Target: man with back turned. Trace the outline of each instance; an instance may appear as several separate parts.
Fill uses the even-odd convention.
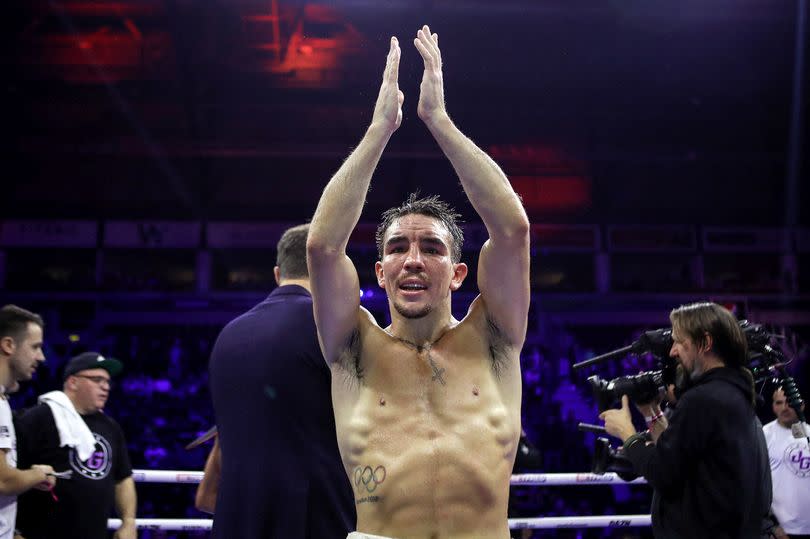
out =
[[[355,517],[350,488],[341,466],[329,393],[330,375],[318,346],[306,262],[307,224],[288,229],[278,242],[275,278],[279,286],[263,301],[228,324],[217,338],[210,360],[210,382],[218,432],[221,471],[214,513],[213,537],[223,539],[342,539],[354,526]]]

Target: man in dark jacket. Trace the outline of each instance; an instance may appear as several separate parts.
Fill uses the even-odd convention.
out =
[[[228,324],[219,335],[210,358],[210,382],[221,451],[221,473],[214,512],[213,537],[217,539],[343,539],[356,524],[352,491],[339,455],[330,392],[330,372],[319,348],[312,308],[305,251],[308,224],[286,230],[279,242],[275,278],[279,285],[265,300]]]
[[[624,441],[624,451],[637,473],[644,476],[655,489],[652,507],[653,532],[656,538],[760,538],[771,501],[771,480],[767,449],[761,425],[754,411],[754,388],[751,373],[747,369],[747,343],[735,318],[727,309],[712,303],[696,303],[673,310],[671,314],[673,344],[670,352],[689,377],[689,387],[681,396],[668,421],[656,406],[639,407],[648,423],[654,443],[647,443],[641,433],[636,433],[631,421],[627,396],[622,397],[622,409],[605,411],[601,416],[608,432]]]

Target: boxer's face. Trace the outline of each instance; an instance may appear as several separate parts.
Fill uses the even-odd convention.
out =
[[[448,299],[451,292],[459,288],[467,273],[466,263],[452,263],[452,238],[446,227],[437,219],[419,214],[408,214],[394,221],[385,232],[383,243],[383,259],[374,265],[379,285],[385,289],[391,303],[397,312],[405,318],[421,318],[428,315],[435,307]]]

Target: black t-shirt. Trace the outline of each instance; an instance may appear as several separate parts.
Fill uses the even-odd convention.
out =
[[[100,539],[108,537],[107,520],[113,514],[116,483],[130,476],[132,472],[123,432],[115,421],[102,413],[81,416],[96,438],[96,450],[87,461],[81,462],[74,448],[60,447],[59,437],[49,405],[41,404],[18,415],[15,421],[18,452],[18,468],[25,469],[34,464],[50,464],[57,472],[72,470],[71,479],[58,479],[54,492],[59,501],[54,501],[50,493],[32,489],[18,497],[17,527],[27,539]]]

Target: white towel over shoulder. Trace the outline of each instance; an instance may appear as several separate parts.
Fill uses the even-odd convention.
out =
[[[60,447],[68,446],[75,448],[82,463],[90,458],[95,450],[96,442],[95,438],[87,425],[76,410],[73,404],[63,391],[52,391],[40,396],[38,402],[46,404],[50,407],[60,439]]]

